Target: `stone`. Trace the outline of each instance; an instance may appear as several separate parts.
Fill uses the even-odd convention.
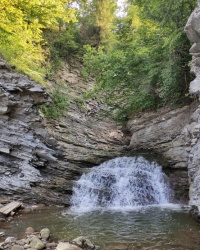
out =
[[[190,51],[188,52],[193,53],[198,53],[200,50],[200,43],[194,43],[190,49]]]
[[[187,35],[189,40],[195,43],[197,43],[199,42],[200,34],[199,26],[200,18],[200,8],[196,8],[192,13],[189,18],[184,29],[184,31],[185,31]]]
[[[8,154],[10,153],[10,149],[8,148],[4,148],[6,147],[2,148],[1,146],[0,151],[0,152]]]
[[[72,244],[73,243],[77,245],[82,248],[90,249],[94,249],[95,247],[96,246],[92,244],[91,241],[86,238],[86,237],[81,236],[79,237],[78,237],[72,240]]]
[[[80,250],[83,248],[79,248],[81,247],[75,245],[68,242],[59,242],[56,248],[56,250]]]
[[[200,112],[198,107],[191,117],[191,121],[187,127],[188,131],[187,139],[190,144],[190,150],[188,153],[188,171],[190,186],[189,194],[190,198],[189,204],[192,206],[191,212],[195,218],[199,220],[200,216],[199,205],[200,207],[200,155]],[[198,6],[192,13],[189,18],[185,28],[186,33],[189,39],[193,44],[190,50],[190,52],[192,55],[191,71],[196,77],[190,84],[190,93],[200,97],[200,38],[200,9]],[[199,6],[199,0],[198,3]]]
[[[50,236],[50,230],[47,228],[45,228],[40,231],[40,235],[42,239],[47,240]]]
[[[3,250],[4,248],[4,242],[0,242],[0,250]]]
[[[200,95],[200,57],[199,59],[200,53],[200,28],[199,24],[200,20],[200,8],[196,8],[192,13],[188,20],[188,21],[184,29],[190,41],[194,43],[191,48],[190,51],[193,57],[192,58],[192,62],[191,71],[196,77],[190,84],[189,92],[192,94],[199,95]]]
[[[6,243],[11,243],[16,241],[16,238],[14,237],[7,237],[5,240]]]
[[[32,227],[28,227],[25,231],[25,233],[29,234],[33,234],[35,231]]]
[[[21,239],[16,242],[17,244],[22,245],[29,244],[30,243],[30,239],[28,238],[24,239]]]
[[[9,107],[7,106],[3,106],[5,107],[0,107],[0,115],[1,115],[5,114],[9,112]]]
[[[24,247],[23,246],[15,245],[11,247],[11,250],[24,250]]]
[[[45,248],[45,244],[37,237],[33,237],[31,240],[30,245],[31,248],[35,249],[40,250]]]
[[[25,244],[24,247],[26,249],[27,249],[31,246],[29,244]]]
[[[198,76],[191,82],[190,83],[189,91],[191,94],[200,95],[200,75],[196,75]]]
[[[53,248],[54,247],[55,248],[58,244],[54,242],[50,242],[46,243],[46,248]]]

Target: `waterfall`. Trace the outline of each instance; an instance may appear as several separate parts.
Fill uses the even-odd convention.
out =
[[[79,180],[75,184],[73,189],[72,204],[72,210],[87,211],[103,208],[110,209],[123,209],[156,204],[168,204],[170,200],[171,194],[168,177],[163,173],[161,168],[157,163],[148,161],[142,157],[120,157],[108,161],[96,167],[94,167],[87,173],[83,174]]]

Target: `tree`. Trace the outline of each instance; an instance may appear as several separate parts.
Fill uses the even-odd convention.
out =
[[[183,103],[187,101],[188,85],[191,80],[190,71],[188,64],[190,59],[189,52],[190,44],[186,36],[183,32],[184,27],[189,16],[196,4],[196,0],[181,0],[177,1],[173,0],[168,1],[160,0],[136,0],[128,6],[127,17],[117,19],[115,32],[117,40],[110,49],[105,52],[100,47],[98,51],[89,49],[84,58],[87,71],[96,76],[97,84],[94,91],[103,95],[116,112],[119,119],[126,117],[131,113],[139,110],[150,109],[156,109],[165,105],[175,105]]]
[[[43,39],[43,30],[47,28],[54,28],[59,25],[59,21],[62,20],[68,22],[75,19],[74,12],[75,11],[67,7],[67,2],[64,0],[47,0],[43,1],[39,0],[0,0],[0,52],[8,61],[19,69],[28,74],[37,80],[41,80],[40,69],[45,60],[45,52],[43,48],[45,42]]]
[[[116,2],[116,0],[94,0],[90,1],[82,2],[80,4],[80,13],[79,18],[81,25],[81,31],[83,36],[86,40],[85,42],[89,43],[93,46],[97,47],[101,45],[105,45],[106,46],[111,43],[112,38],[113,34],[112,30],[113,28],[113,21],[115,17],[114,13],[115,13],[117,7]]]

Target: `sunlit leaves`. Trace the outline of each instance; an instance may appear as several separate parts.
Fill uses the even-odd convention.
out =
[[[10,63],[14,65],[20,70],[24,71],[37,80],[41,80],[42,77],[39,72],[43,63],[44,65],[45,57],[48,51],[44,51],[43,46],[46,43],[43,39],[43,30],[49,28],[58,28],[60,20],[64,23],[75,19],[74,10],[67,7],[67,1],[63,0],[14,0],[0,0],[0,52]]]
[[[190,44],[183,30],[191,11],[195,8],[196,0],[172,0],[168,1],[160,0],[134,0],[129,6],[127,10],[127,16],[117,19],[115,33],[116,40],[113,46],[107,50],[98,50],[95,56],[95,50],[88,50],[84,58],[85,62],[86,68],[96,76],[97,82],[97,86],[94,91],[99,92],[105,98],[118,114],[120,119],[125,117],[135,111],[154,108],[155,109],[165,105],[171,105],[184,103],[187,101],[186,96],[188,86],[191,79],[188,64],[190,59],[189,52]]]

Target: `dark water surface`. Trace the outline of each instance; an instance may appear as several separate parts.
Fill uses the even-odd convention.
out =
[[[41,210],[41,211],[23,214],[17,217],[10,224],[1,224],[1,231],[5,232],[7,236],[12,236],[23,237],[23,233],[27,227],[31,226],[38,231],[45,227],[48,227],[52,233],[52,237],[55,239],[71,240],[79,236],[87,236],[94,244],[98,245],[103,249],[113,249],[113,246],[118,249],[123,248],[123,245],[127,244],[130,250],[141,249],[145,250],[149,249],[156,250],[165,250],[169,249],[180,250],[195,250],[200,249],[200,227],[196,221],[190,216],[187,208],[181,208],[177,206],[169,206],[167,207],[149,207],[126,211],[95,211],[84,214],[74,214],[69,210]]]

